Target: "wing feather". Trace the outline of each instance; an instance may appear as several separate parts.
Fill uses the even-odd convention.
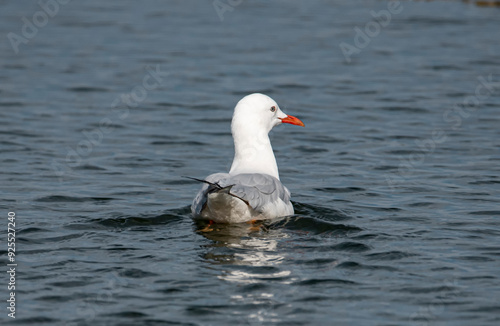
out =
[[[217,173],[209,176],[204,180],[197,180],[205,183],[199,192],[192,205],[192,211],[195,216],[199,216],[207,204],[208,193],[225,191],[230,195],[241,200],[251,207],[257,213],[264,213],[265,209],[271,205],[278,204],[280,200],[284,204],[288,205],[290,201],[290,192],[278,179],[266,174],[251,173],[247,174],[240,174],[233,176],[226,173]]]

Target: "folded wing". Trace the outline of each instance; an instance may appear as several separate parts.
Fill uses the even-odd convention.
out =
[[[228,204],[240,200],[248,206],[249,214],[255,217],[268,218],[272,216],[284,216],[293,214],[293,207],[290,201],[290,192],[279,180],[269,175],[256,173],[232,175],[224,173],[213,174],[206,178],[207,183],[202,188],[195,199],[192,206],[192,212],[195,217],[205,217],[203,213],[207,206],[212,194],[221,194],[228,197]]]

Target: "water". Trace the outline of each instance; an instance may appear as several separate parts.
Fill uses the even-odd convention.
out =
[[[40,9],[38,5],[10,1],[1,3],[0,82],[2,228],[7,231],[7,212],[16,212],[16,324],[21,325],[305,325],[498,325],[500,318],[500,218],[499,9],[460,2],[403,2],[378,31],[370,11],[388,10],[386,1],[306,1],[243,2],[219,16],[210,1],[134,2],[73,1],[59,6],[57,13],[45,23],[39,13],[37,33],[19,44],[16,55],[7,35],[10,31],[22,37],[23,15],[30,22]],[[302,119],[307,127],[279,126],[271,134],[282,180],[292,193],[297,215],[263,224],[258,232],[245,225],[219,226],[212,232],[202,233],[189,217],[189,206],[200,185],[181,176],[204,177],[213,172],[229,170],[233,152],[229,126],[234,103],[250,92],[263,92],[273,97],[286,112]],[[373,28],[368,37],[358,36],[358,49],[346,59],[339,44],[355,46],[355,26],[363,30]],[[6,307],[8,278],[3,273],[1,323],[11,322]],[[2,264],[7,264],[7,243],[2,239]]]

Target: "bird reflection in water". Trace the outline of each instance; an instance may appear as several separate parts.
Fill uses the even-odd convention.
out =
[[[206,246],[207,250],[203,257],[209,264],[228,266],[218,278],[232,282],[251,284],[259,283],[262,279],[267,281],[274,279],[281,282],[288,283],[291,271],[279,269],[280,265],[285,260],[285,256],[278,251],[278,240],[290,237],[281,229],[276,229],[272,228],[272,224],[260,221],[251,226],[247,223],[231,224],[215,224],[211,226],[212,231],[208,232],[197,232],[208,239],[214,242]]]
[[[216,278],[241,287],[239,295],[231,295],[229,299],[233,304],[251,307],[242,317],[248,325],[259,325],[264,322],[270,322],[279,320],[279,316],[273,307],[281,306],[284,299],[269,289],[269,284],[273,283],[278,286],[288,286],[297,279],[292,276],[292,271],[285,267],[287,258],[283,250],[280,246],[281,240],[287,240],[290,236],[280,227],[273,227],[273,222],[268,221],[264,222],[260,221],[252,225],[246,223],[234,224],[212,224],[210,232],[199,232],[204,227],[203,223],[197,223],[195,227],[198,233],[211,240],[210,244],[205,245],[206,252],[201,257],[219,272]],[[279,219],[281,224],[286,219]]]

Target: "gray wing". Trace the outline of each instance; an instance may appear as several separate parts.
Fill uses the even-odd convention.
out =
[[[196,216],[200,215],[200,214],[204,207],[207,201],[207,197],[209,192],[213,191],[218,188],[206,183],[205,183],[200,190],[194,200],[191,207],[192,214]],[[209,176],[204,180],[210,183],[218,184],[222,180],[229,177],[229,173],[216,173]]]
[[[290,192],[278,179],[266,174],[251,173],[249,174],[241,174],[233,176],[230,176],[219,181],[219,186],[224,187],[232,186],[229,191],[229,193],[245,201],[257,212],[261,212],[266,204],[273,203],[281,200],[285,203],[290,202]]]
[[[242,200],[257,212],[262,212],[266,204],[273,203],[281,200],[285,203],[289,203],[290,199],[290,192],[278,179],[266,174],[250,173],[252,174],[242,174],[231,176],[226,173],[217,173],[208,176],[205,180],[216,185],[204,184],[198,193],[191,207],[192,212],[195,216],[199,215],[205,206],[208,194],[215,191],[228,191],[229,194]]]

